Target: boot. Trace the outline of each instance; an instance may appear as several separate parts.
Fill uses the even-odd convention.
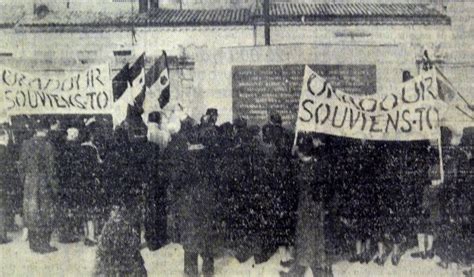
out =
[[[194,252],[191,252],[185,251],[184,256],[184,272],[186,277],[197,277],[199,276],[198,269],[198,254]]]
[[[417,258],[426,259],[427,256],[425,251],[421,251],[419,252],[410,253],[412,254],[410,256],[413,258]]]
[[[361,264],[363,259],[362,254],[353,254],[349,259],[348,261],[351,263],[360,262]]]
[[[385,266],[384,265],[387,259],[389,254],[387,253],[389,252],[385,252],[381,255],[377,255],[377,256],[374,261],[377,265],[381,266]],[[393,259],[394,256],[392,256],[392,264],[394,260]]]
[[[312,272],[314,277],[333,277],[332,267],[323,267],[317,266],[319,267],[314,266],[312,267],[311,268]]]
[[[28,236],[29,247],[33,252],[38,253],[40,253],[40,245],[38,236],[37,232],[30,230],[29,229]]]
[[[290,268],[295,264],[295,260],[293,259],[291,259],[287,261],[280,261],[280,265],[283,267]]]
[[[0,245],[2,244],[6,244],[11,242],[13,241],[5,236],[1,238],[0,239]]]
[[[39,239],[40,245],[39,247],[40,253],[45,254],[58,251],[58,249],[57,248],[50,245],[51,238],[52,232],[47,231],[45,232],[41,232],[39,235]]]
[[[202,268],[203,276],[206,277],[210,277],[214,276],[214,258],[210,255],[207,255],[203,256],[203,263]]]

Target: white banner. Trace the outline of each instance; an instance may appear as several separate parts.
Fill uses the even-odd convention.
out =
[[[349,94],[334,88],[323,78],[306,66],[299,106],[298,116],[296,126],[296,131],[322,133],[339,136],[371,140],[397,140],[408,141],[413,140],[438,139],[440,135],[439,120],[445,106],[439,97],[435,70],[424,72],[419,76],[394,88],[392,93],[384,95],[380,94],[362,96]]]
[[[108,65],[104,65],[94,66],[89,69],[82,72],[58,74],[54,76],[43,74],[32,74],[4,67],[0,65],[0,89],[3,99],[3,105],[6,109],[8,116],[26,114],[96,114],[111,113],[113,106],[113,98],[111,82]]]

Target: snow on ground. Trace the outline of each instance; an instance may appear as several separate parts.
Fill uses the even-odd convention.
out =
[[[59,251],[44,255],[36,254],[30,251],[27,242],[21,240],[20,233],[9,233],[9,237],[15,240],[11,243],[0,246],[0,276],[78,276],[82,277],[91,275],[93,269],[96,247],[85,247],[82,242],[73,244],[59,244],[54,236],[51,245],[58,247]],[[436,264],[439,258],[432,260],[421,260],[411,258],[409,254],[416,250],[412,249],[404,255],[398,267],[394,267],[389,259],[384,267],[380,267],[372,262],[367,265],[356,263],[352,264],[345,261],[338,262],[333,266],[334,276],[366,277],[377,276],[401,276],[406,277],[411,276],[418,277],[423,276],[432,277],[463,276],[461,269],[450,269],[446,270],[439,268]],[[253,258],[241,264],[234,258],[228,255],[218,258],[215,263],[216,277],[236,277],[279,276],[279,271],[284,270],[280,265],[280,254],[276,253],[268,262],[255,266]],[[180,244],[170,244],[155,252],[144,249],[142,253],[149,276],[178,277],[183,276],[183,260],[184,252]],[[312,276],[311,271],[307,270],[305,276]]]

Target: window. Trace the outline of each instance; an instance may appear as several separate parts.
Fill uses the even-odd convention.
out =
[[[118,57],[123,56],[130,56],[132,54],[131,50],[116,50],[118,51],[113,51],[114,56]]]

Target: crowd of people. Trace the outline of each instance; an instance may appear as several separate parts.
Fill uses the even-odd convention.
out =
[[[130,109],[126,120],[114,130],[113,137],[105,141],[97,140],[101,131],[93,121],[77,121],[64,126],[38,119],[31,130],[31,135],[23,140],[16,156],[11,150],[12,133],[6,125],[0,132],[0,243],[9,243],[7,232],[15,227],[13,218],[16,213],[22,216],[31,250],[43,254],[57,251],[50,243],[52,231],[57,232],[60,243],[83,243],[88,246],[97,246],[96,276],[147,276],[140,250],[144,246],[154,251],[171,242],[180,243],[184,249],[184,268],[186,276],[199,276],[198,255],[203,259],[201,271],[205,277],[214,275],[214,258],[227,248],[241,263],[254,256],[256,264],[265,262],[278,251],[286,254],[280,265],[289,268],[288,276],[303,276],[308,267],[317,276],[332,276],[331,264],[337,259],[346,259],[352,262],[385,264],[389,256],[393,265],[398,266],[406,249],[416,244],[419,250],[410,256],[428,260],[438,255],[444,268],[455,262],[470,268],[472,263],[472,228],[473,143],[466,137],[443,128],[443,158],[445,178],[441,184],[433,183],[429,170],[437,162],[438,154],[429,141],[405,142],[367,141],[316,134],[294,134],[282,126],[282,118],[274,112],[264,127],[250,126],[243,117],[217,126],[218,110],[209,108],[199,124],[177,108],[170,114],[155,112],[149,114],[145,125],[139,112]]]

